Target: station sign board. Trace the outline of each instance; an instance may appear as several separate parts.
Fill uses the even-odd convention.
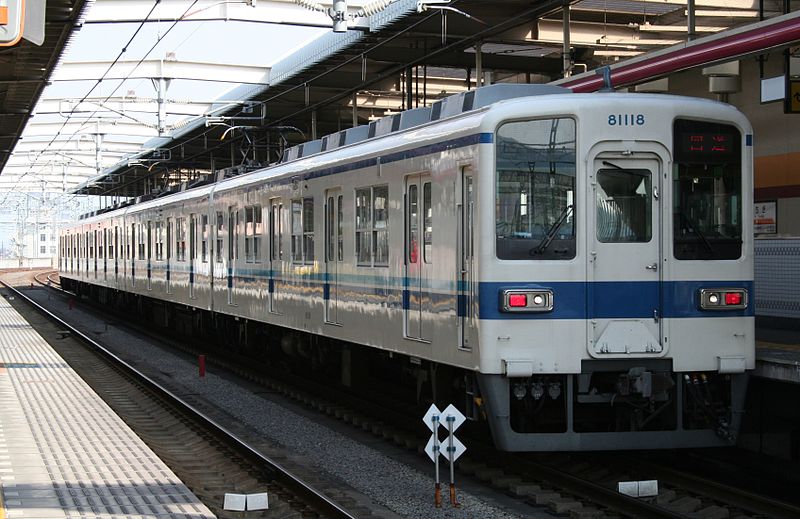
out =
[[[788,81],[787,88],[787,97],[785,107],[785,113],[796,114],[800,114],[800,79],[792,79]]]
[[[763,202],[756,202],[754,205],[754,234],[773,234],[777,233],[777,201],[765,201]]]
[[[14,46],[23,39],[27,40],[37,45],[41,45],[44,40],[44,35],[46,0],[0,0],[0,47]]]

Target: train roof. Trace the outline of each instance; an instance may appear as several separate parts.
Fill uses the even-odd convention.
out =
[[[347,129],[288,149],[290,158],[244,174],[226,178],[221,173],[216,180],[193,187],[184,184],[151,199],[125,204],[89,214],[81,218],[87,222],[97,216],[113,213],[120,215],[156,207],[168,198],[171,204],[212,195],[216,192],[239,188],[270,179],[302,177],[304,171],[331,165],[342,159],[346,147],[394,134],[408,134],[408,143],[431,137],[425,130],[431,124],[471,114],[477,115],[489,106],[506,101],[537,96],[552,96],[556,111],[566,102],[572,106],[590,98],[605,97],[607,102],[624,102],[633,98],[638,99],[648,98],[669,101],[685,109],[687,103],[721,108],[744,117],[735,107],[713,100],[664,94],[628,93],[618,92],[579,94],[565,88],[549,85],[513,84],[496,84],[457,94],[436,102],[430,107],[414,109],[382,118],[367,125]],[[375,152],[379,146],[375,149],[366,148],[359,155],[367,156]],[[460,117],[458,125],[471,126],[464,124],[464,119]]]
[[[456,94],[437,101],[429,107],[421,107],[390,115],[364,125],[346,129],[319,139],[294,146],[285,151],[281,164],[324,151],[328,151],[364,140],[423,125],[429,122],[441,120],[485,107],[500,101],[516,98],[543,95],[571,93],[571,90],[557,86],[537,84],[495,84]]]

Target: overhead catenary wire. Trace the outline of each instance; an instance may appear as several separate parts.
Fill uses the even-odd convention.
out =
[[[113,66],[126,51],[144,25],[155,10],[161,0],[156,0],[153,6],[146,17],[141,22],[132,36],[103,75],[92,87],[67,115],[66,119],[59,130],[53,137],[47,145],[40,150],[33,162],[53,145],[56,140],[62,133],[78,106],[87,99],[90,94],[94,91],[108,74]],[[98,105],[102,105],[108,102],[144,61],[150,54],[180,21],[184,20],[187,15],[199,0],[193,0],[181,16],[176,19],[164,33],[160,35],[156,41],[148,50],[130,71],[126,77],[120,81],[116,88],[109,94]],[[83,126],[72,133],[69,138],[65,140],[65,144],[71,142],[74,137],[82,130]],[[19,176],[15,184],[19,184],[26,175],[35,173],[33,171],[29,171]],[[100,109],[98,108],[93,111],[89,118],[90,119],[96,115]],[[63,151],[63,146],[56,150],[56,152]],[[8,194],[6,196],[0,203],[5,203]]]

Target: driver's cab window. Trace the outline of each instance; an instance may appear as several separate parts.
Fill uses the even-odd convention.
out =
[[[496,162],[497,177],[496,192],[496,254],[499,259],[518,260],[545,259],[555,260],[572,259],[576,253],[575,226],[576,128],[575,121],[569,117],[504,123],[497,129]]]

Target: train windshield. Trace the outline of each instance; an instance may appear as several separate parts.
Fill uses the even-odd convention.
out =
[[[575,257],[575,221],[576,131],[575,120],[568,118],[510,122],[502,125],[497,129],[496,160],[497,177],[496,192],[496,252],[498,258],[512,260],[551,259],[570,259]]]
[[[742,182],[741,133],[737,128],[724,124],[684,120],[675,121],[674,130],[673,207],[674,256],[680,260],[738,259],[741,255],[742,245]]]

